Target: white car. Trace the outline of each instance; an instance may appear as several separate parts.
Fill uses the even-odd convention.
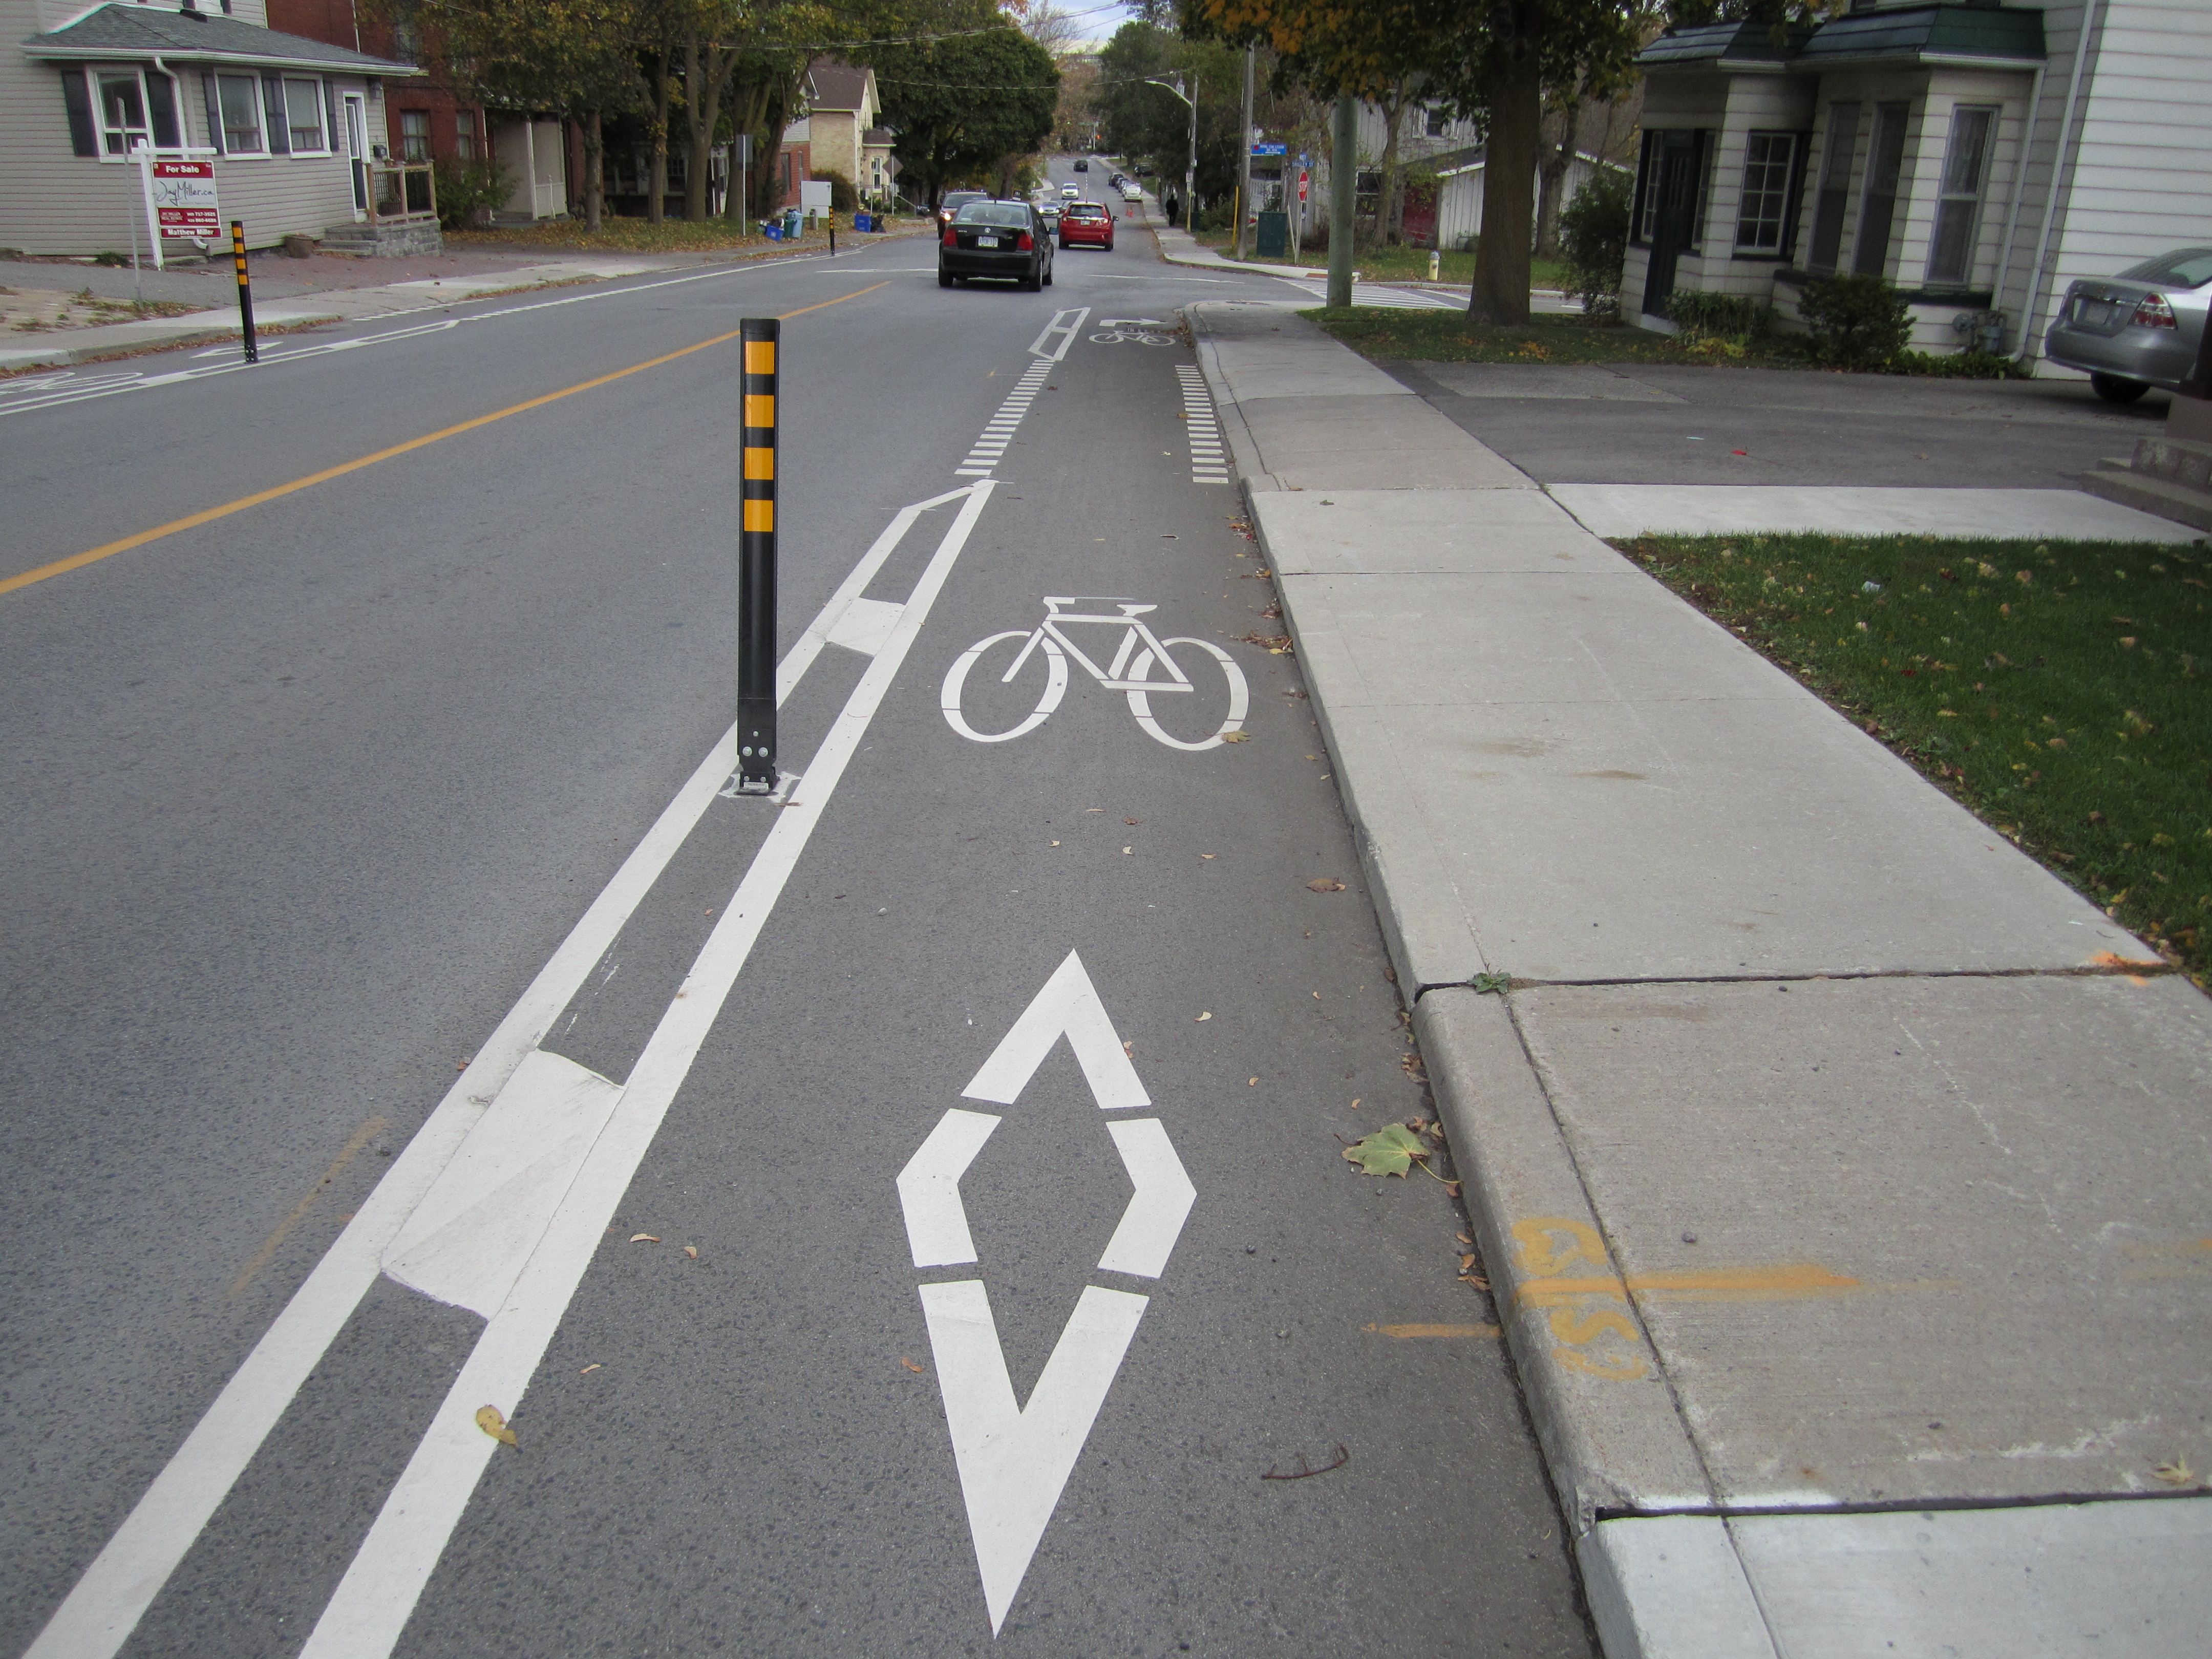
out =
[[[1133,203],[1141,202],[1143,192],[1141,187],[1133,181],[1124,183],[1121,188],[1121,194],[1125,202]]]
[[[1071,183],[1061,187],[1060,195],[1063,200],[1077,200],[1080,195],[1079,187]]]

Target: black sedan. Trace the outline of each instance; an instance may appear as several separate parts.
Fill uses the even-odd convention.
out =
[[[964,204],[942,233],[939,261],[939,286],[946,288],[975,277],[1012,279],[1032,293],[1052,283],[1053,239],[1041,216],[1027,203],[1018,201],[978,201]]]

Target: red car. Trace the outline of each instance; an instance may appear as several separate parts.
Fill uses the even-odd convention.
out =
[[[1103,204],[1090,202],[1068,202],[1062,207],[1060,225],[1060,245],[1064,250],[1079,243],[1097,246],[1110,252],[1113,249],[1115,226],[1109,211]]]

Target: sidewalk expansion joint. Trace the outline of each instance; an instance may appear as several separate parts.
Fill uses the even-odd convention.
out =
[[[2212,1493],[2202,1486],[2171,1491],[2102,1492],[2057,1492],[2045,1494],[1843,1501],[1817,1505],[1729,1504],[1725,1504],[1644,1508],[1599,1505],[1592,1512],[1596,1522],[1667,1516],[1730,1519],[1980,1511],[2145,1502],[2154,1503],[2202,1501]]]

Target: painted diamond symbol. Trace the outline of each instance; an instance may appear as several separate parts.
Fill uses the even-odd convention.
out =
[[[1150,1300],[1145,1295],[1086,1285],[1025,1405],[1016,1401],[984,1284],[970,1279],[919,1287],[993,1632],[999,1632]],[[1152,1104],[1077,953],[1071,951],[963,1092],[969,1099],[1012,1105],[1054,1044],[1065,1035],[1101,1109],[1127,1110]],[[1107,1126],[1134,1188],[1099,1264],[1100,1270],[1150,1279],[1160,1276],[1195,1199],[1195,1190],[1158,1118],[1121,1118]],[[1002,1118],[957,1107],[949,1109],[896,1178],[915,1267],[971,1264],[976,1257],[958,1182]]]

